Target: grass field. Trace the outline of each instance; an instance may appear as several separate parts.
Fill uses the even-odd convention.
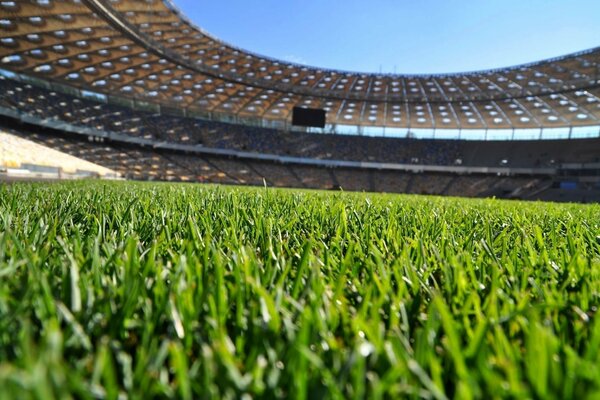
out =
[[[384,195],[286,191],[186,185],[83,182],[48,185],[22,184],[0,187],[0,395],[1,399],[54,398],[311,398],[539,398],[600,398],[600,207]]]

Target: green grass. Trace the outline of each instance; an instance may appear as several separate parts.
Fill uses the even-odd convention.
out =
[[[87,182],[49,185],[16,185],[0,187],[0,395],[1,399],[54,398],[334,398],[577,398],[600,398],[600,207],[423,197],[223,188],[209,186]]]

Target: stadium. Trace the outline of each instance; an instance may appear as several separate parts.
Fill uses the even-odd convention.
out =
[[[475,72],[418,75],[353,72],[307,66],[260,55],[224,42],[193,23],[169,0],[1,0],[0,5],[0,283],[0,391],[10,398],[483,398],[580,398],[599,394],[600,208],[600,198],[600,47],[525,64]]]

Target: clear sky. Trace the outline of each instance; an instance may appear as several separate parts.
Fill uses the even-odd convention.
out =
[[[256,53],[309,65],[346,70],[371,72],[426,73],[460,72],[509,66],[562,55],[600,45],[600,0],[291,0],[174,0],[176,5],[195,23],[210,33],[230,43]]]

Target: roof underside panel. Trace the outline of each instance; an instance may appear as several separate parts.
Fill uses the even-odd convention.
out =
[[[329,70],[293,64],[254,54],[230,45],[208,34],[192,24],[167,0],[1,0],[0,5],[0,67],[103,93],[128,97],[201,112],[214,112],[246,117],[290,121],[293,106],[324,108],[330,124],[443,129],[508,129],[600,125],[600,48],[527,65],[473,73],[438,75],[382,75]]]

